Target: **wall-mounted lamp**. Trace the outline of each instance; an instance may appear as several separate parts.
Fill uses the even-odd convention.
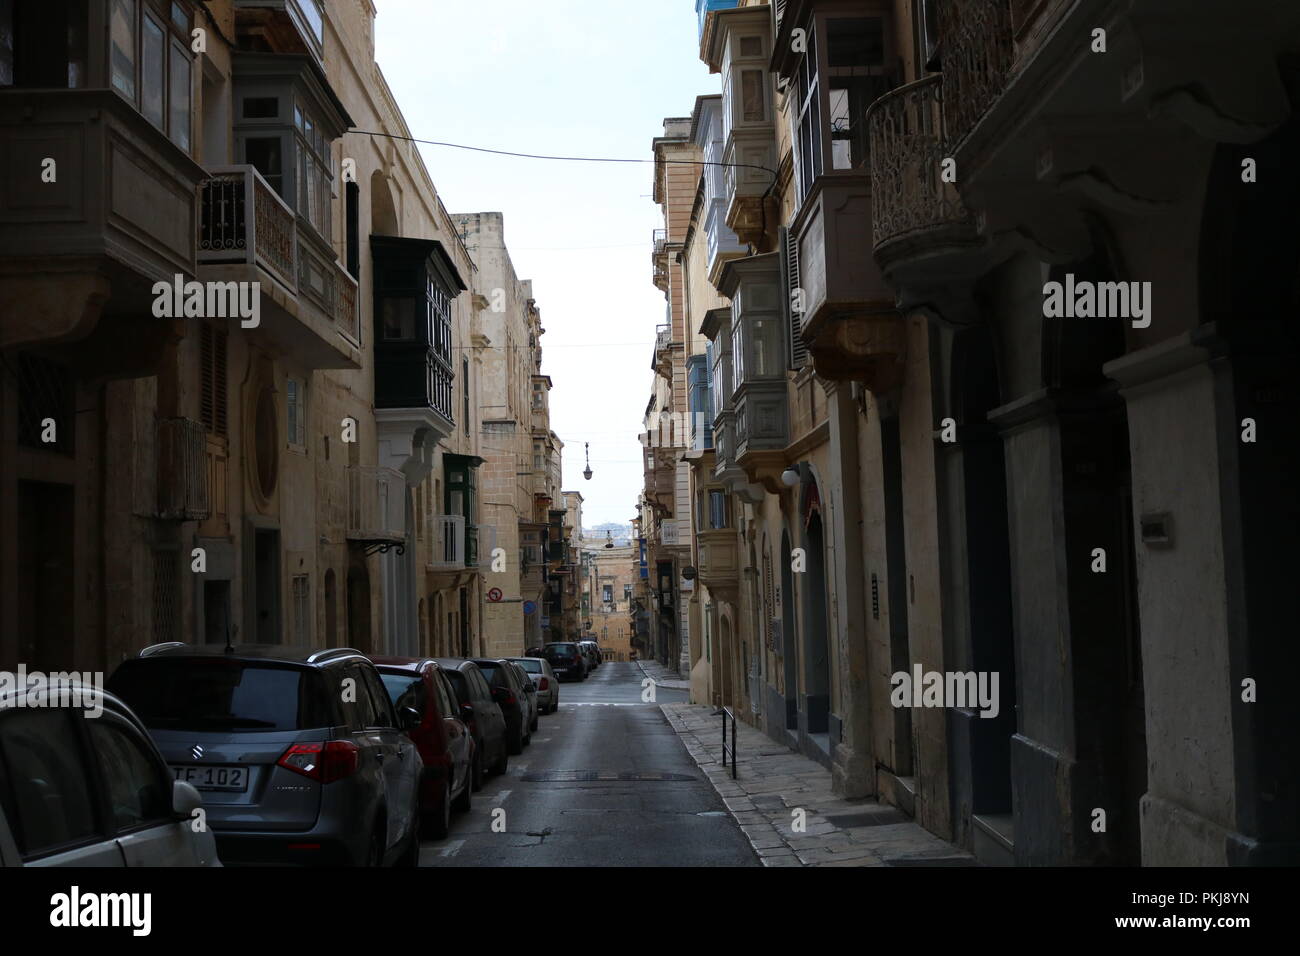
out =
[[[811,474],[807,461],[801,461],[792,464],[783,471],[781,477],[782,482],[788,487],[794,487],[802,483],[809,483]]]

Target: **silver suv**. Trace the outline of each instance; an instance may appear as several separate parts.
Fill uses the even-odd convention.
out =
[[[82,706],[49,706],[48,699],[37,699],[34,687],[0,695],[0,866],[82,867],[165,866],[220,866],[211,830],[204,824],[202,797],[191,785],[174,780],[144,726],[122,701],[110,693],[101,694],[102,712]]]
[[[280,645],[165,645],[149,648],[117,668],[108,685],[136,710],[176,777],[201,791],[223,863],[413,865],[418,861],[418,782],[423,761],[405,731],[420,715],[397,714],[373,664],[359,652],[349,649],[316,650]]]

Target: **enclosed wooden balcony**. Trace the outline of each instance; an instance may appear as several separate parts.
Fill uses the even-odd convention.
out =
[[[48,90],[0,88],[0,137],[4,142],[5,175],[0,177],[0,315],[0,348],[38,344],[59,349],[56,358],[82,376],[110,377],[152,374],[165,347],[179,334],[171,322],[153,317],[153,283],[178,275],[193,276],[196,264],[195,227],[202,168],[122,97],[107,89]]]
[[[242,39],[246,38],[278,52],[310,54],[318,64],[324,66],[324,19],[323,0],[234,0],[237,35]]]

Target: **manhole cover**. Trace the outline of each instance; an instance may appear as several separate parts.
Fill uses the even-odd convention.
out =
[[[690,781],[696,779],[688,775],[663,772],[610,772],[566,770],[529,771],[521,776],[520,780],[532,782],[648,782],[671,781]]]

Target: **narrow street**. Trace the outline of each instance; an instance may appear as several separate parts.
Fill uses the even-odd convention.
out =
[[[655,705],[641,702],[643,673],[635,662],[604,663],[587,681],[562,684],[560,711],[543,717],[531,743],[520,756],[512,757],[506,774],[488,779],[469,813],[455,816],[448,839],[423,843],[420,866],[758,866],[758,860],[711,785],[692,760],[657,704],[685,702],[686,692],[657,688]],[[493,810],[505,809],[505,832],[493,832]]]

